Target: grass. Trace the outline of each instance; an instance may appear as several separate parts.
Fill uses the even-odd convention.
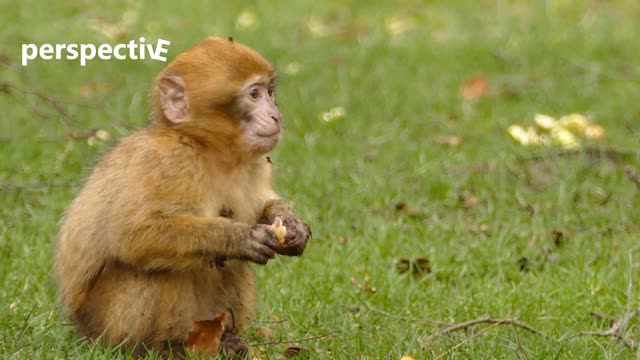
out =
[[[640,5],[632,0],[600,1],[409,1],[368,4],[360,2],[269,1],[249,4],[194,2],[189,4],[121,1],[24,2],[0,4],[1,106],[0,142],[0,352],[6,359],[120,358],[124,355],[82,342],[58,314],[50,271],[58,220],[99,154],[109,149],[116,140],[90,145],[85,138],[70,141],[69,134],[83,135],[92,128],[105,129],[116,139],[145,124],[149,114],[147,95],[152,79],[165,63],[154,61],[91,61],[84,68],[76,61],[32,61],[28,67],[20,67],[21,43],[119,43],[142,36],[170,40],[169,59],[209,34],[227,35],[258,49],[280,69],[279,102],[286,120],[286,136],[273,155],[276,187],[311,225],[315,236],[301,259],[279,258],[257,269],[260,287],[259,321],[245,334],[250,343],[266,342],[253,334],[256,327],[270,327],[277,341],[294,341],[330,333],[329,337],[298,342],[311,359],[399,359],[406,354],[418,359],[628,359],[640,353],[612,337],[571,337],[582,331],[605,331],[631,307],[638,307],[640,214],[640,189],[625,175],[624,166],[640,167],[637,154],[611,159],[596,151],[557,156],[558,149],[524,147],[514,144],[505,131],[512,123],[532,123],[533,114],[586,113],[606,130],[603,147],[637,153],[640,136],[640,70],[638,66]],[[437,324],[407,318],[424,318],[454,324],[486,315],[496,318],[516,317],[550,338],[505,325],[485,325],[439,337]],[[464,104],[457,91],[462,82],[481,73],[491,82],[492,96]],[[128,9],[136,13],[121,39],[112,40],[88,27],[92,17],[116,24]],[[414,275],[397,272],[394,259],[428,259],[431,272]],[[282,358],[286,343],[256,347],[261,358]],[[338,105],[347,110],[344,119],[326,124],[318,115]],[[414,24],[405,34],[391,35],[386,28],[392,16],[401,24]],[[255,14],[258,22],[248,29],[235,23],[242,10]],[[634,317],[625,329],[625,336],[640,337],[639,320]],[[441,145],[443,135],[462,138],[460,146]],[[291,62],[301,65],[297,75],[285,71]],[[607,315],[602,320],[589,314],[598,312]]]

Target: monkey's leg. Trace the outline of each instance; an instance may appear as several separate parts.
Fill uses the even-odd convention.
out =
[[[311,229],[305,222],[296,215],[284,200],[277,199],[268,201],[265,206],[258,222],[262,224],[272,224],[277,216],[280,218],[286,228],[285,243],[276,250],[280,254],[291,256],[297,256],[302,255],[308,240],[311,236]]]
[[[124,344],[124,348],[130,351],[146,353],[146,349],[152,349],[164,353],[183,353],[187,335],[193,322],[197,320],[211,318],[210,305],[193,296],[195,289],[203,285],[199,278],[208,274],[204,272],[143,272],[125,264],[113,263],[100,276],[88,292],[87,299],[79,309],[74,312],[73,318],[80,334],[94,340],[113,345]]]

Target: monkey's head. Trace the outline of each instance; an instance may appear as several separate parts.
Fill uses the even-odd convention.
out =
[[[154,124],[174,128],[203,143],[221,149],[231,149],[249,154],[262,154],[271,150],[279,141],[282,123],[281,114],[275,103],[275,73],[271,64],[255,51],[230,39],[210,37],[178,56],[160,72],[155,81],[153,90]]]

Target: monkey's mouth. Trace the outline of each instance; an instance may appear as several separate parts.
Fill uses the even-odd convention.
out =
[[[277,129],[265,130],[267,129],[260,131],[256,132],[256,135],[263,138],[270,138],[279,135],[281,131],[280,128],[275,128]]]

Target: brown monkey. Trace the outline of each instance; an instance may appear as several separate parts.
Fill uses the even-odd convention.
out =
[[[256,308],[256,281],[249,262],[264,264],[277,253],[292,256],[301,255],[311,234],[310,229],[272,189],[270,160],[266,155],[280,140],[282,118],[275,102],[275,74],[271,65],[255,51],[230,39],[209,37],[175,58],[157,77],[152,91],[153,119],[150,126],[126,137],[97,163],[88,181],[67,210],[62,222],[55,250],[55,269],[61,302],[81,335],[109,344],[124,343],[126,348],[140,351],[149,348],[164,352],[184,350],[184,342],[195,321],[212,319],[225,310],[231,314],[221,341],[232,351],[246,351],[246,345],[235,335],[253,319]],[[277,216],[281,218],[287,230],[285,242],[279,243],[270,225]]]

